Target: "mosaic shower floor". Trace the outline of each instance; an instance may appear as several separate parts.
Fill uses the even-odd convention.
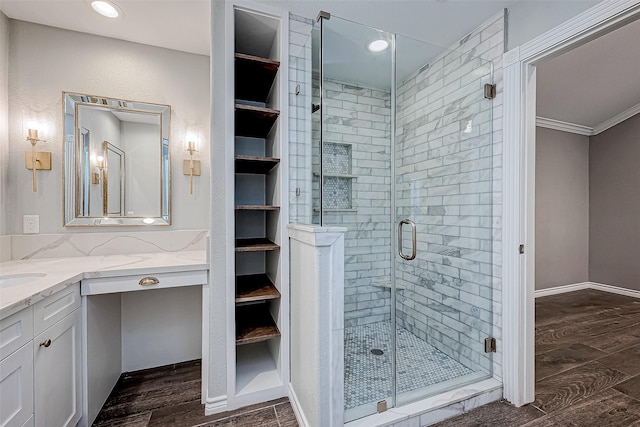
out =
[[[387,321],[345,328],[345,409],[354,408],[365,404],[390,398],[392,379],[391,322]],[[397,392],[400,394],[424,388],[445,381],[473,373],[474,372],[403,328],[398,328],[397,343],[398,348],[397,367]],[[371,349],[379,349],[383,351],[383,355],[373,355]]]

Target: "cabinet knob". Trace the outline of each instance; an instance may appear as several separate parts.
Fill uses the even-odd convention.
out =
[[[41,345],[39,346],[47,348],[51,345],[52,342],[51,339],[48,339],[39,344]]]
[[[145,277],[140,280],[139,283],[140,286],[149,286],[159,284],[159,279],[158,279],[155,277]]]

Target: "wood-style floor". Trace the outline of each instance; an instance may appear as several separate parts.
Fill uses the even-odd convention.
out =
[[[553,426],[600,426],[640,427],[640,299],[591,290],[585,290],[536,299],[536,401],[522,408],[516,408],[506,402],[495,402],[437,424],[438,427],[466,426],[530,427]],[[169,426],[183,427],[204,426],[289,427],[298,425],[288,400],[282,399],[207,417],[200,402],[201,375],[200,360],[135,372],[123,374],[96,420],[94,427],[136,427]]]
[[[506,402],[496,402],[439,423],[437,427],[469,426],[532,427],[552,426],[599,427],[607,426],[616,427],[640,426],[640,299],[592,290],[584,290],[536,299],[536,400],[531,404],[518,409]]]
[[[201,389],[201,362],[199,360],[122,374],[94,423],[93,427],[193,427],[197,426],[208,427],[263,427],[298,427],[292,408],[286,398],[247,407],[237,410],[204,417],[204,406],[200,403]]]

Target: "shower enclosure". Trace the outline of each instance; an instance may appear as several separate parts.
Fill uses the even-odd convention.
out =
[[[491,338],[492,332],[493,271],[492,106],[490,98],[491,63],[466,52],[456,52],[331,16],[320,19],[314,28],[311,85],[313,89],[311,163],[311,221],[317,224],[346,226],[345,245],[345,421],[350,421],[492,376]]]

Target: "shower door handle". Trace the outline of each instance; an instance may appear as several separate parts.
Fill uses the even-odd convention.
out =
[[[398,227],[398,253],[400,257],[406,260],[412,260],[416,258],[417,247],[416,228],[416,223],[409,219],[404,219],[399,222]],[[412,242],[412,251],[411,255],[404,255],[402,251],[403,236],[402,233],[403,225],[407,224],[411,226]]]

